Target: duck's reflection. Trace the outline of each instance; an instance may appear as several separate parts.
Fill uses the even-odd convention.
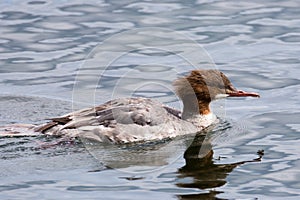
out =
[[[212,126],[200,132],[194,136],[189,136],[182,138],[157,142],[157,141],[152,142],[123,145],[118,146],[112,145],[95,144],[87,141],[84,143],[86,147],[95,158],[100,161],[108,169],[117,169],[127,174],[119,178],[132,181],[147,178],[142,175],[154,172],[160,173],[160,169],[175,162],[177,159],[182,157],[182,152],[184,152],[183,156],[185,160],[185,165],[178,170],[178,180],[175,184],[179,187],[199,189],[199,194],[181,194],[176,196],[180,199],[217,199],[216,195],[223,192],[217,189],[226,184],[226,177],[238,166],[250,162],[260,162],[264,152],[258,152],[257,157],[251,160],[247,160],[228,164],[220,164],[219,159],[213,159],[213,153],[211,142],[218,145],[219,141],[226,142],[224,138],[228,139],[239,136],[240,132],[231,127],[229,123],[225,122],[216,126]]]
[[[258,152],[258,156],[256,159],[238,162],[230,164],[215,164],[213,157],[213,151],[211,147],[211,143],[205,139],[207,134],[199,133],[195,137],[191,145],[187,149],[184,154],[184,158],[186,162],[185,166],[184,166],[178,170],[179,174],[179,178],[191,177],[194,181],[187,183],[177,183],[177,187],[192,188],[205,189],[216,188],[222,186],[226,183],[226,178],[233,170],[235,168],[240,165],[250,162],[260,162],[264,152]],[[178,199],[187,199],[210,198],[216,195],[221,192],[214,190],[207,193],[195,194],[182,195],[178,195]]]

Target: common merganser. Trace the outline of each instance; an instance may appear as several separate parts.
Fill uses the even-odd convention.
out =
[[[248,96],[255,97],[259,97],[259,94],[246,92],[236,89],[225,75],[219,70],[192,70],[189,75],[176,79],[173,84],[177,95],[183,102],[183,112],[169,107],[155,100],[144,98],[127,98],[112,100],[98,106],[77,111],[56,118],[52,118],[50,122],[40,125],[11,125],[0,127],[0,135],[26,135],[26,133],[22,134],[20,130],[27,130],[28,135],[40,134],[85,138],[103,142],[114,143],[118,144],[134,142],[138,142],[168,138],[172,138],[177,136],[199,132],[199,131],[215,122],[218,118],[210,111],[210,102],[216,99],[227,97],[244,97]]]

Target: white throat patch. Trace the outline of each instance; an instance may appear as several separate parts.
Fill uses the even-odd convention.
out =
[[[214,97],[217,99],[221,99],[225,98],[229,96],[228,94],[218,94]]]

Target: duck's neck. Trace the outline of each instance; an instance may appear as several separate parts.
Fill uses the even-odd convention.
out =
[[[191,123],[197,127],[199,127],[199,130],[203,128],[207,127],[216,122],[217,118],[210,110],[209,104],[208,102],[189,99],[184,99],[183,101],[184,109],[183,107],[182,119],[187,121]]]
[[[184,119],[195,118],[196,116],[203,115],[203,116],[211,114],[211,113],[209,105],[210,102],[198,100],[193,96],[187,96],[182,99],[183,103],[183,108],[182,119]]]

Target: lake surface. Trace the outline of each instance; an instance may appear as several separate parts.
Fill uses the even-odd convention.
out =
[[[179,109],[181,105],[172,90],[172,79],[196,68],[212,68],[219,69],[229,76],[236,87],[248,91],[259,92],[262,98],[230,99],[213,103],[213,109],[220,119],[220,123],[197,136],[134,146],[114,146],[86,143],[80,140],[66,142],[52,146],[59,138],[38,136],[34,137],[0,138],[0,199],[194,199],[298,199],[300,195],[300,135],[300,78],[300,29],[299,0],[280,1],[272,0],[246,2],[214,0],[182,1],[55,1],[36,1],[2,0],[0,6],[0,125],[16,123],[41,124],[48,118],[64,114],[76,109],[105,102],[113,98],[128,96],[138,96],[151,97]],[[210,142],[205,139],[204,133],[210,136]],[[200,152],[204,156],[192,157]]]

